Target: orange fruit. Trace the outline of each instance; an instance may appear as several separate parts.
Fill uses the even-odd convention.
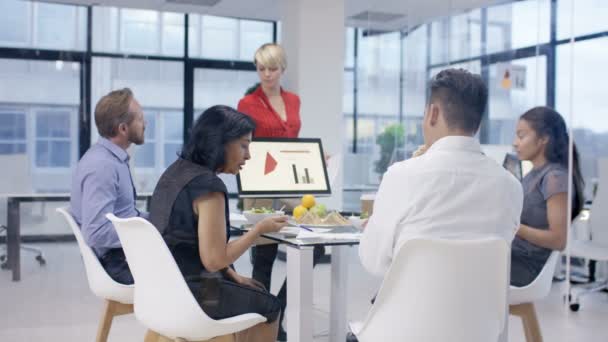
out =
[[[300,205],[296,207],[295,207],[293,211],[293,215],[296,220],[298,220],[309,211],[308,210],[305,206]]]
[[[308,209],[312,208],[316,203],[315,198],[313,195],[304,195],[301,200],[301,205]]]

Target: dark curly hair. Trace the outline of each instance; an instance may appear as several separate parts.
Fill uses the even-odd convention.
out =
[[[248,116],[228,106],[221,105],[217,105],[209,108],[202,113],[195,122],[191,130],[189,139],[182,149],[180,156],[181,158],[206,167],[214,171],[216,171],[224,165],[225,159],[225,146],[229,143],[238,139],[245,135],[254,131],[255,127],[255,122]]]
[[[457,69],[451,68],[439,72],[430,82],[430,101],[441,101],[447,125],[451,128],[457,128],[469,133],[475,133],[479,128],[487,102],[488,94],[488,89],[480,76],[469,72],[463,69]]]
[[[566,124],[563,118],[558,112],[551,108],[543,106],[531,108],[519,118],[527,122],[539,137],[547,137],[548,141],[545,151],[545,157],[549,162],[560,164],[567,168],[569,156],[569,136]],[[584,194],[583,196],[584,183],[579,163],[579,157],[576,145],[574,145],[573,162],[573,183],[575,195],[572,211],[572,218],[576,217],[582,209],[584,204]]]

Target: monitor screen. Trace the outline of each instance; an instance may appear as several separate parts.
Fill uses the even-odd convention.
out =
[[[237,176],[237,183],[240,197],[298,197],[305,194],[330,195],[331,193],[322,146],[320,139],[308,138],[294,139],[254,138],[249,147],[251,156]]]
[[[505,156],[503,164],[504,168],[514,175],[517,179],[521,181],[523,177],[522,163],[518,158],[518,157],[513,154],[509,153],[508,152]]]

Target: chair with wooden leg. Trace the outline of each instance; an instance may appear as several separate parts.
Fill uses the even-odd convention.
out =
[[[534,302],[546,297],[550,292],[554,272],[560,255],[560,251],[553,251],[544,266],[540,273],[533,282],[526,286],[522,287],[517,287],[511,286],[509,290],[509,313],[522,319],[525,336],[527,342],[541,342],[543,341],[539,323],[534,305]]]
[[[141,217],[136,217],[124,219],[118,218],[111,213],[105,216],[113,223],[121,242],[128,263],[136,284],[134,300],[135,317],[150,330],[146,336],[146,342],[175,341],[206,341],[223,342],[234,341],[234,334],[266,321],[265,317],[255,313],[249,313],[223,319],[216,320],[209,317],[201,308],[189,288],[172,255],[159,232],[151,223]]]
[[[134,286],[121,284],[113,280],[107,273],[90,247],[85,242],[81,233],[80,228],[66,208],[58,208],[57,212],[63,216],[72,230],[76,238],[84,264],[88,282],[91,290],[97,297],[103,298],[105,302],[103,314],[98,328],[96,342],[103,342],[107,341],[113,318],[117,316],[133,313],[133,308]]]

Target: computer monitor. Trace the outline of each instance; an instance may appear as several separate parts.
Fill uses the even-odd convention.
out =
[[[502,145],[482,144],[481,147],[484,154],[488,157],[494,160],[498,165],[503,165],[506,155],[513,152],[513,147],[510,145]]]
[[[316,138],[300,138],[296,139],[276,138],[254,138],[249,147],[251,156],[237,176],[237,184],[240,197],[299,197],[305,194],[313,194],[319,196],[330,196],[331,192],[321,140]]]
[[[520,180],[527,175],[528,172],[532,170],[533,166],[530,161],[521,161],[513,152],[513,147],[509,145],[500,145],[482,144],[481,146],[484,154],[488,157],[494,160],[512,173],[516,178]]]
[[[520,160],[515,154],[509,153],[505,155],[503,167],[509,171],[520,181],[533,169],[533,165],[531,161],[525,160]]]
[[[514,154],[508,153],[507,153],[504,158],[503,165],[504,168],[515,176],[517,179],[521,181],[523,177],[522,163],[521,162]]]

